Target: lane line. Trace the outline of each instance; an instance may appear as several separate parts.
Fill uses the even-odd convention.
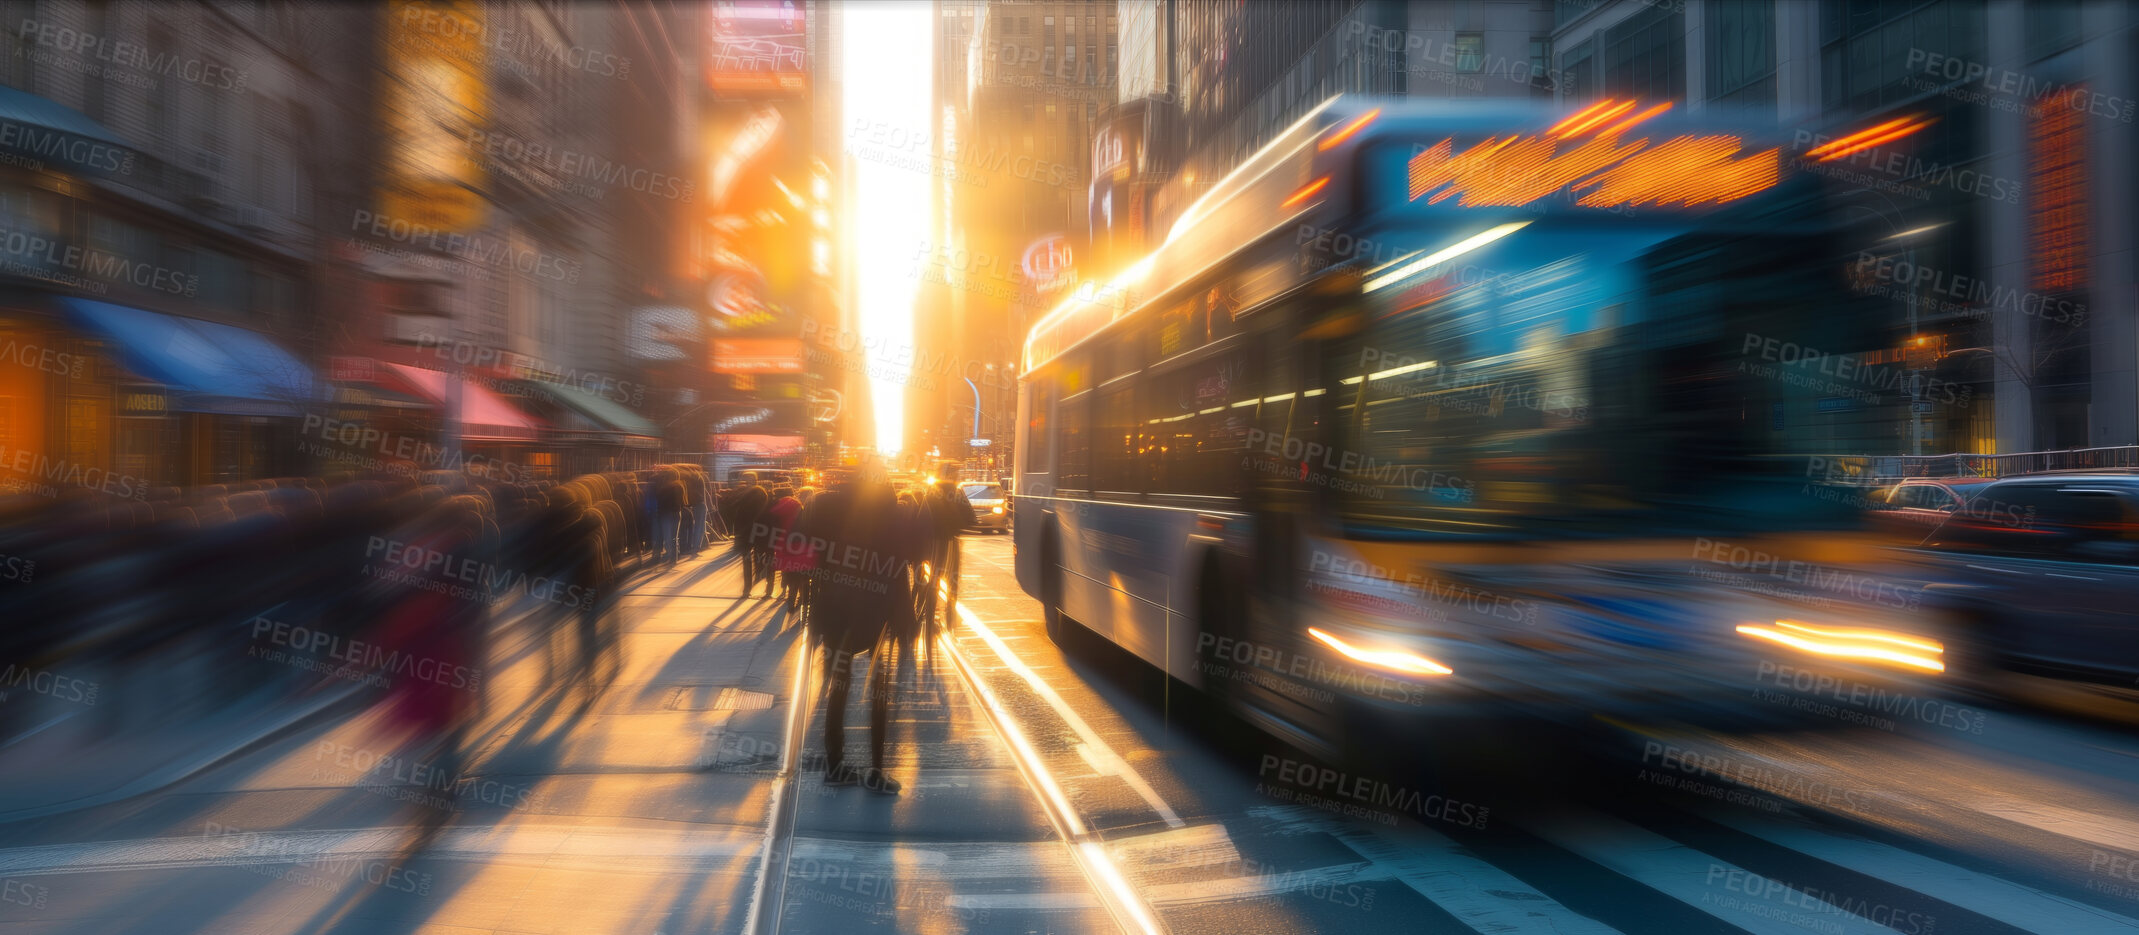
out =
[[[1182,828],[1187,824],[1158,794],[1139,772],[1108,745],[1088,723],[1036,672],[1011,651],[1007,643],[961,602],[956,607],[960,619],[990,646],[1006,668],[1022,677],[1032,688],[1071,728],[1091,751],[1091,757],[1105,762],[1172,828]]]
[[[780,770],[773,786],[768,819],[759,856],[759,874],[742,930],[753,935],[777,935],[784,906],[788,868],[792,853],[792,838],[798,797],[789,791],[799,784],[798,758],[811,714],[816,705],[813,681],[810,677],[814,655],[809,625],[801,625],[795,642],[801,653],[791,686],[790,707],[785,728]]]
[[[1821,861],[1879,879],[2024,930],[2048,933],[2130,933],[2139,930],[2138,920],[1871,840],[1849,838],[1812,829],[1752,821],[1743,817],[1703,809],[1703,817],[1733,829]]]
[[[1011,752],[1020,772],[1039,796],[1050,819],[1111,916],[1124,932],[1158,935],[1166,931],[1157,920],[1155,914],[1125,878],[1098,841],[1089,840],[1088,827],[1067,800],[1037,752],[1025,738],[1024,734],[948,632],[939,632],[937,641],[979,702],[979,706]],[[979,622],[959,604],[952,604],[970,624]]]

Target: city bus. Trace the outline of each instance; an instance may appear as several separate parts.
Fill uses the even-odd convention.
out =
[[[1846,279],[1858,242],[1892,233],[1829,194],[1831,184],[1772,130],[1730,128],[1650,102],[1610,100],[1567,110],[1337,97],[1302,118],[1187,208],[1159,245],[1103,288],[1084,290],[1036,322],[1024,344],[1014,485],[1016,570],[1022,588],[1044,605],[1051,636],[1083,627],[1280,737],[1326,753],[1382,739],[1361,725],[1445,710],[1629,716],[1741,709],[1778,667],[1907,682],[1939,677],[1943,649],[1913,612],[1782,577],[1811,566],[1832,576],[1876,559],[1855,506],[1826,486],[1820,454],[1892,444],[1898,397],[1866,394],[1845,412],[1824,401],[1856,384],[1803,365],[1899,344],[1908,333]]]

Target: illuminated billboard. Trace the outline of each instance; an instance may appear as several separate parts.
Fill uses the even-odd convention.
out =
[[[804,343],[799,339],[783,339],[717,339],[711,342],[711,369],[717,373],[740,374],[798,374],[804,372]]]
[[[487,213],[482,193],[487,178],[477,151],[464,141],[488,124],[483,4],[469,0],[423,2],[394,0],[384,7],[383,59],[388,78],[380,84],[381,124],[385,142],[377,204],[381,220],[448,232],[477,230],[485,225]]]
[[[723,96],[797,95],[808,91],[806,18],[802,4],[796,0],[721,0],[712,6],[705,74],[709,87]]]

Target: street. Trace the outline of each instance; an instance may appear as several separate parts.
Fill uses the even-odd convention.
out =
[[[726,550],[635,578],[621,601],[623,665],[615,684],[593,701],[545,676],[560,660],[528,617],[501,612],[471,765],[453,775],[402,754],[370,711],[337,711],[142,796],[8,823],[0,920],[10,932],[722,933],[791,932],[1405,931],[2070,933],[2128,931],[2139,924],[2139,817],[2130,813],[2135,742],[2112,727],[1994,708],[1960,729],[1918,722],[1782,738],[1629,733],[1623,757],[1588,755],[1515,732],[1447,755],[1430,773],[1355,775],[1253,736],[1098,646],[1059,652],[1010,574],[1010,537],[968,536],[958,627],[902,666],[886,760],[901,795],[822,785],[821,672],[803,667],[800,634],[771,600],[738,600],[740,573]],[[852,696],[850,750],[863,749],[865,691]],[[806,725],[795,699],[817,698]]]

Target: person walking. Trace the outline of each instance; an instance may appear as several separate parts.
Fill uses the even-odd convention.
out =
[[[649,495],[653,505],[653,556],[671,566],[675,565],[681,558],[681,526],[684,514],[689,505],[689,497],[680,475],[674,468],[659,470],[649,481],[650,491]]]
[[[853,483],[828,490],[816,498],[806,527],[822,534],[828,544],[821,565],[821,579],[812,626],[824,649],[827,690],[824,740],[827,787],[860,784],[874,792],[897,795],[902,786],[883,769],[891,688],[886,678],[874,677],[869,680],[870,768],[861,771],[846,762],[845,729],[846,707],[859,657],[876,654],[895,615],[911,605],[906,562],[899,560],[897,503],[881,465],[866,465]]]
[[[944,608],[944,622],[947,627],[954,616],[962,566],[961,533],[976,523],[973,508],[960,483],[961,469],[957,463],[946,461],[939,465],[931,503],[936,524],[933,546],[927,559],[931,572],[920,597],[920,615],[923,621],[934,622],[936,606],[942,601]],[[943,585],[949,581],[947,596]]]
[[[803,586],[808,571],[815,566],[814,551],[798,529],[802,504],[790,489],[782,487],[773,491],[774,502],[765,513],[773,541],[774,569],[780,578],[781,599],[791,617],[800,617]]]

